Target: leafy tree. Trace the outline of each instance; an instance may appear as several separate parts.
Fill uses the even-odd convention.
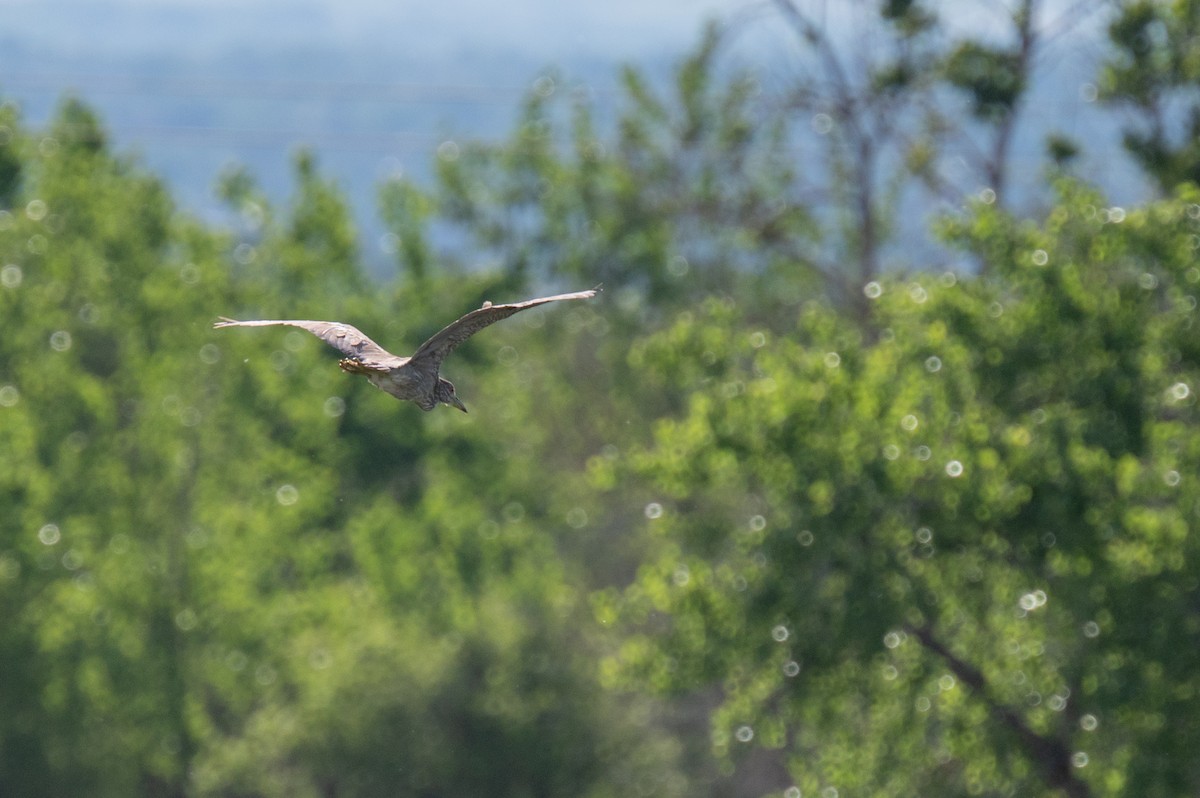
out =
[[[620,309],[631,311],[629,323],[659,308],[683,306],[709,293],[735,293],[769,307],[793,303],[815,286],[820,267],[809,255],[814,228],[804,202],[794,194],[794,162],[784,128],[763,116],[756,82],[747,74],[719,80],[716,65],[721,37],[714,27],[677,71],[673,97],[660,97],[643,74],[631,68],[622,73],[622,108],[611,140],[598,125],[587,90],[563,91],[553,76],[543,76],[529,95],[512,139],[499,145],[469,144],[442,152],[435,201],[442,217],[460,229],[482,256],[494,260],[517,281],[540,284],[568,278],[603,283],[621,292]]]
[[[501,144],[448,144],[441,149],[433,201],[441,221],[451,222],[477,250],[519,281],[549,281],[573,274],[600,280],[639,298],[644,311],[687,306],[711,295],[729,296],[757,310],[769,323],[790,318],[803,299],[819,292],[860,317],[867,311],[859,287],[889,268],[948,258],[924,231],[935,214],[981,192],[1005,206],[1011,197],[1013,143],[1022,120],[1023,99],[1045,54],[1052,51],[1055,24],[1035,0],[996,15],[997,29],[985,39],[955,34],[932,6],[921,2],[855,3],[845,25],[826,26],[819,4],[775,0],[763,26],[736,21],[710,26],[664,90],[634,67],[623,71],[612,133],[598,121],[588,87],[565,87],[557,75],[542,76],[529,93],[512,137]],[[400,182],[387,193],[389,206],[417,209],[419,192]],[[1074,145],[1058,136],[1049,143],[1057,162],[1068,161]],[[765,63],[762,54],[781,40],[788,57]],[[424,241],[410,230],[394,229],[401,242]],[[426,262],[421,250],[405,259]]]
[[[804,795],[830,787],[850,793],[1175,795],[1195,790],[1200,781],[1190,750],[1200,734],[1194,697],[1198,550],[1187,531],[1200,513],[1195,388],[1200,357],[1196,341],[1196,190],[1127,214],[1086,189],[1064,182],[1059,203],[1035,226],[983,204],[945,230],[950,239],[989,262],[991,278],[900,276],[867,284],[872,311],[866,331],[814,304],[806,308],[793,335],[775,337],[740,321],[733,307],[716,302],[636,346],[629,355],[648,382],[686,386],[687,409],[658,423],[654,444],[629,459],[624,474],[655,487],[645,523],[658,546],[631,587],[597,597],[599,618],[623,617],[634,632],[613,662],[614,674],[670,692],[718,684],[724,699],[712,725],[715,749],[735,760],[751,749],[774,751]]]
[[[210,329],[216,313],[347,317],[400,349],[402,326],[412,345],[488,291],[491,280],[437,274],[424,307],[408,291],[366,291],[344,200],[306,154],[297,159],[297,192],[283,213],[276,212],[243,172],[227,176],[223,188],[236,213],[232,230],[212,230],[174,210],[160,182],[107,149],[99,121],[82,105],[70,101],[44,135],[34,138],[14,123],[3,147],[20,178],[0,219],[0,311],[9,324],[0,349],[0,605],[7,620],[0,632],[0,791],[5,795],[376,795],[449,793],[625,795],[638,783],[668,796],[684,791],[671,741],[657,742],[641,729],[641,703],[598,692],[586,609],[554,544],[564,497],[546,494],[543,470],[508,471],[508,462],[563,467],[571,451],[548,439],[523,441],[519,428],[452,426],[447,416],[426,416],[340,374],[318,341],[282,330],[234,336]],[[496,380],[540,381],[537,371],[494,368]],[[518,397],[503,413],[537,413],[541,408]],[[479,358],[466,346],[457,360],[465,374]],[[539,336],[528,323],[509,331]],[[410,311],[397,321],[394,301]],[[546,319],[542,336],[561,322]]]
[[[155,358],[179,336],[179,324],[212,293],[200,278],[206,264],[185,266],[185,251],[171,251],[171,207],[160,184],[134,167],[104,154],[96,120],[78,103],[68,101],[55,125],[37,141],[13,131],[21,180],[0,236],[6,330],[0,372],[7,398],[0,430],[8,441],[0,538],[5,565],[6,657],[17,677],[6,686],[5,755],[0,778],[5,793],[38,795],[80,792],[104,783],[111,794],[129,793],[141,785],[170,782],[189,751],[181,700],[181,651],[172,617],[186,588],[173,545],[187,522],[178,516],[191,468],[186,436],[163,442],[163,423],[182,430],[198,417],[184,387],[202,392],[194,365],[192,377],[180,373],[186,360],[165,363]],[[130,508],[145,507],[145,525],[130,522]]]
[[[1135,160],[1159,185],[1164,194],[1170,194],[1180,182],[1200,182],[1200,70],[1200,3],[1191,0],[1134,0],[1120,4],[1120,10],[1108,31],[1115,51],[1106,63],[1102,77],[1102,87],[1105,98],[1112,104],[1131,108],[1135,112],[1124,133],[1124,145]]]

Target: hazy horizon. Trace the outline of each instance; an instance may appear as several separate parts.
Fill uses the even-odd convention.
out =
[[[631,62],[662,83],[672,67],[697,41],[706,19],[740,20],[741,60],[779,77],[791,70],[788,36],[775,36],[765,0],[665,0],[655,4],[626,0],[602,4],[523,0],[499,9],[481,0],[454,0],[436,5],[365,0],[347,3],[329,0],[0,0],[6,23],[0,31],[0,98],[18,101],[29,125],[44,125],[64,95],[74,94],[98,111],[118,151],[133,153],[169,183],[181,206],[211,218],[225,212],[213,189],[220,174],[232,165],[244,165],[274,201],[291,193],[291,158],[299,146],[315,151],[321,169],[344,188],[368,240],[381,232],[373,210],[377,184],[396,171],[427,179],[438,144],[447,138],[499,140],[516,124],[522,95],[545,69],[556,69],[568,85],[586,85],[603,99],[614,88],[620,65]],[[1044,162],[1042,138],[1052,130],[1076,137],[1090,146],[1084,156],[1102,186],[1137,194],[1137,175],[1122,158],[1113,113],[1080,100],[1080,87],[1092,78],[1100,13],[1078,19],[1057,16],[1054,3],[1045,12],[1056,40],[1053,63],[1032,90],[1014,144],[1014,157],[1028,159],[1032,180]],[[823,19],[834,28],[854,29],[856,6],[838,5]],[[1003,7],[989,6],[985,15],[950,14],[953,28],[977,27]]]

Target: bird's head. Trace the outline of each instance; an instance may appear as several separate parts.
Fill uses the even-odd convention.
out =
[[[448,380],[439,377],[437,386],[434,393],[435,397],[438,402],[446,404],[456,408],[465,413],[468,411],[465,406],[457,396],[454,385]]]

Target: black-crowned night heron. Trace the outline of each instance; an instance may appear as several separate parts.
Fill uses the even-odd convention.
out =
[[[239,321],[223,317],[215,328],[239,326],[247,327],[281,325],[297,327],[309,331],[346,356],[338,364],[345,372],[365,375],[371,383],[398,399],[412,401],[428,412],[441,402],[467,412],[458,398],[453,384],[439,375],[441,363],[453,350],[476,332],[519,311],[555,301],[592,298],[598,289],[589,290],[534,299],[516,303],[497,305],[487,302],[446,327],[422,344],[411,357],[392,355],[353,326],[337,322],[305,320],[263,320]]]

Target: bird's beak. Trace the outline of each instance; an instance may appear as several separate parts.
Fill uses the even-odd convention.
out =
[[[465,413],[469,412],[465,406],[457,396],[452,395],[451,397],[452,403],[451,401],[452,406],[453,406]]]

